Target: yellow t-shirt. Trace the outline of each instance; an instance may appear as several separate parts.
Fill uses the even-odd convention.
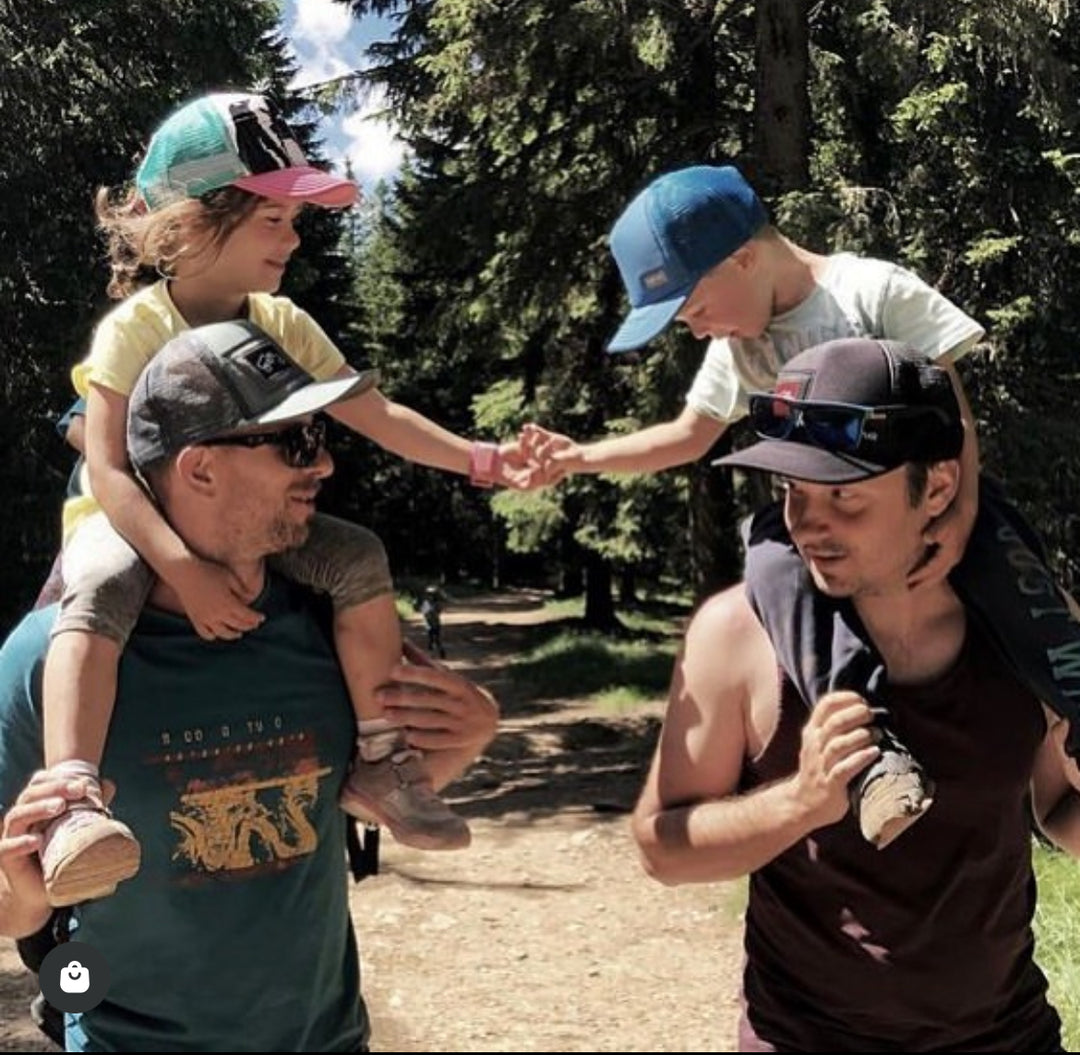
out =
[[[79,395],[86,397],[90,384],[96,384],[128,397],[147,362],[171,339],[190,328],[173,303],[164,280],[134,294],[119,304],[100,321],[94,334],[89,355],[72,369],[72,381]],[[275,339],[299,365],[317,380],[332,379],[346,364],[342,354],[312,317],[288,298],[257,293],[248,295],[248,318]],[[66,500],[63,511],[63,536],[66,541],[76,524],[101,507],[87,489],[84,495]]]

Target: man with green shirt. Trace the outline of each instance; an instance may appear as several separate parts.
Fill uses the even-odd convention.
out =
[[[102,768],[122,790],[111,807],[143,843],[142,869],[111,897],[76,907],[73,937],[97,950],[109,965],[111,983],[103,1003],[66,1019],[67,1050],[364,1051],[370,1034],[348,901],[344,815],[336,803],[355,740],[353,713],[332,644],[307,593],[268,570],[265,559],[302,535],[332,462],[312,415],[347,395],[349,380],[313,383],[292,364],[260,374],[261,423],[224,426],[211,418],[235,393],[238,365],[232,353],[202,340],[198,328],[173,340],[150,362],[131,399],[127,447],[136,468],[147,445],[162,454],[143,474],[170,523],[194,550],[220,558],[246,586],[266,620],[237,642],[199,639],[166,586],[158,582],[121,662],[118,698]],[[38,858],[42,827],[85,793],[79,780],[58,780],[42,773],[40,673],[54,609],[44,609],[23,619],[0,653],[0,933],[18,938],[38,931],[50,916]],[[436,786],[455,778],[492,737],[496,720],[495,702],[474,684],[442,668],[401,665],[384,701],[409,731]],[[372,535],[373,560],[384,560],[378,540]],[[267,337],[270,359],[284,353]]]

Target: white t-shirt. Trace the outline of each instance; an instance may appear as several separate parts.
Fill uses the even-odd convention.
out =
[[[685,402],[696,412],[728,423],[746,415],[748,392],[771,390],[781,367],[802,350],[835,338],[869,336],[900,341],[932,359],[955,360],[966,354],[985,332],[981,326],[917,276],[896,264],[841,252],[830,257],[826,272],[811,294],[794,308],[773,318],[761,339],[712,339]]]

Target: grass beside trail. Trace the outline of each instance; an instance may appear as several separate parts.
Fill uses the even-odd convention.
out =
[[[559,621],[546,624],[547,634],[532,648],[520,655],[512,665],[513,679],[536,698],[577,698],[616,710],[632,709],[636,704],[665,697],[685,615],[690,611],[687,605],[667,603],[645,603],[632,609],[619,609],[618,618],[626,630],[616,636],[579,626],[583,602],[577,600],[550,602],[544,613],[560,615]]]
[[[1038,890],[1038,900],[1035,919],[1036,958],[1050,982],[1050,999],[1060,1014],[1063,1024],[1063,1045],[1066,1050],[1075,1051],[1080,1043],[1080,863],[1067,854],[1037,844],[1034,853]]]

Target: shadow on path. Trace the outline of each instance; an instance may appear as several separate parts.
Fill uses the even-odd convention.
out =
[[[588,702],[588,695],[611,683],[598,651],[594,667],[587,669],[580,687],[583,699],[536,697],[521,680],[521,656],[581,621],[543,612],[544,596],[527,592],[474,597],[448,609],[443,621],[448,666],[490,689],[499,701],[502,714],[499,734],[478,761],[446,794],[465,816],[528,822],[569,810],[585,810],[597,814],[624,814],[632,809],[644,779],[658,735],[663,704],[660,699],[622,710],[599,708]],[[424,643],[422,626],[411,622],[406,633],[421,647]]]

